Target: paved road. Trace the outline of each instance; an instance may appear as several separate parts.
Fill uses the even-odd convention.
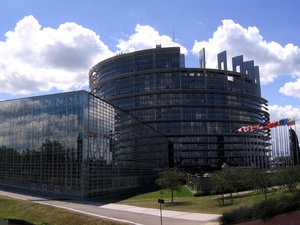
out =
[[[110,220],[126,224],[139,225],[161,225],[160,209],[153,209],[117,204],[107,204],[87,201],[65,200],[59,200],[33,196],[23,194],[0,191],[0,195],[10,196],[11,197],[34,202],[42,204],[49,205],[60,208],[84,214],[96,217]],[[216,225],[220,223],[214,222],[221,216],[216,214],[209,214],[193,213],[172,211],[166,210],[162,210],[162,225]]]

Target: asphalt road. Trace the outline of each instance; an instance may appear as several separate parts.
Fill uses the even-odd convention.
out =
[[[16,193],[13,193],[4,191],[0,191],[0,195],[3,195],[24,200],[35,202],[41,204],[49,205],[67,210],[73,211],[79,213],[85,214],[91,216],[119,222],[122,224],[143,225],[213,225],[217,225],[220,223],[216,222],[220,215],[212,214],[206,214],[182,212],[154,209],[144,208],[125,205],[117,204],[107,204],[87,201],[65,200],[54,199],[34,196]],[[160,213],[163,213],[161,218]]]

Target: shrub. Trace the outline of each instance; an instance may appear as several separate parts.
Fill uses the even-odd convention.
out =
[[[267,220],[275,216],[280,214],[292,212],[300,209],[300,191],[290,196],[283,196],[279,198],[271,198],[266,201],[262,201],[256,204],[251,207],[243,207],[229,211],[224,213],[220,219],[220,223],[223,225],[227,225],[231,224],[244,222],[252,220],[260,219]]]
[[[278,200],[275,198],[273,198],[266,201],[263,201],[253,205],[252,210],[252,218],[255,219],[261,219],[266,220],[278,214],[277,204]]]
[[[224,213],[220,219],[221,224],[224,225],[232,224],[242,222],[246,222],[244,221],[251,220],[252,218],[252,209],[248,207],[244,206],[242,207],[241,207],[237,210],[232,210],[228,212]]]

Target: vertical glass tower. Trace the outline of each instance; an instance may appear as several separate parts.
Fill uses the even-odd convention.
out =
[[[260,89],[259,68],[251,61],[243,62],[243,55],[233,58],[233,71],[227,71],[226,51],[218,54],[218,69],[211,69],[205,68],[205,57],[204,50],[200,52],[200,62],[201,68],[185,68],[184,61],[184,55],[180,54],[180,47],[162,48],[158,45],[156,48],[118,55],[98,63],[89,71],[90,92],[95,95],[123,109],[133,115],[141,121],[165,135],[172,144],[169,154],[169,158],[173,165],[179,165],[188,170],[208,170],[216,167],[220,168],[223,163],[233,166],[250,166],[267,167],[269,133],[264,132],[245,134],[233,132],[241,126],[264,122],[269,119],[269,115],[266,111],[267,101],[261,97]]]

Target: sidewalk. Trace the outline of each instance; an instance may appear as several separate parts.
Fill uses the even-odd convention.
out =
[[[183,212],[166,210],[162,210],[162,216],[164,217],[175,218],[179,219],[190,220],[206,222],[217,220],[221,215],[217,214],[209,214],[197,213]],[[117,204],[107,204],[99,207],[101,208],[110,209],[126,211],[128,212],[141,213],[155,216],[159,216],[160,214],[160,210],[158,209],[149,208],[145,208],[127,205]]]

